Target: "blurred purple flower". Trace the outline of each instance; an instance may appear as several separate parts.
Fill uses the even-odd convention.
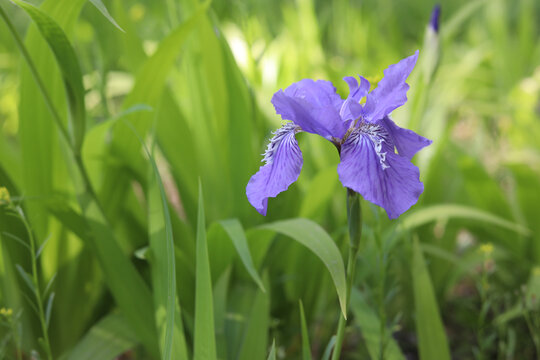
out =
[[[440,4],[436,4],[433,8],[431,15],[429,25],[437,34],[439,30],[439,20],[440,16],[441,8]]]
[[[290,120],[275,132],[264,155],[265,164],[251,178],[246,189],[247,198],[259,213],[266,216],[268,198],[277,196],[298,178],[303,162],[301,151],[294,135],[301,131],[317,134],[334,143],[340,152],[341,161],[337,170],[343,185],[359,193],[367,200],[384,208],[391,219],[396,218],[416,203],[423,190],[423,185],[419,180],[419,169],[410,162],[415,153],[432,142],[410,130],[399,127],[389,118],[389,114],[407,101],[406,94],[409,88],[406,80],[414,67],[418,57],[418,52],[387,68],[384,72],[384,77],[373,91],[369,92],[370,83],[360,75],[360,84],[355,77],[344,77],[351,91],[345,101],[339,96],[330,81],[304,79],[274,94],[272,101],[277,113],[285,120]],[[366,96],[365,106],[358,103]]]

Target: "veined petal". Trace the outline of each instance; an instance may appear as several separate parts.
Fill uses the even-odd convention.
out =
[[[408,129],[402,128],[395,124],[389,117],[385,117],[381,123],[387,130],[399,154],[400,155],[405,157],[410,160],[418,151],[432,143],[432,141],[419,135],[413,131]]]
[[[347,82],[350,91],[348,96],[346,100],[344,101],[340,111],[340,115],[343,120],[347,120],[354,119],[358,118],[362,113],[362,107],[359,103],[360,100],[367,95],[370,87],[370,84],[368,80],[361,76],[359,76],[360,80],[360,86],[358,82],[355,77],[348,76],[342,79]]]
[[[295,138],[295,133],[301,130],[293,123],[287,123],[275,132],[273,138],[271,139],[264,156],[265,165],[261,166],[258,172],[252,176],[247,185],[246,192],[249,201],[259,213],[265,216],[267,211],[268,197],[275,197],[280,193],[284,191],[294,182],[298,179],[303,163],[302,153]]]
[[[410,86],[405,81],[415,66],[418,56],[418,49],[414,55],[408,57],[395,64],[389,66],[384,72],[384,76],[375,89],[367,95],[366,102],[364,109],[364,117],[367,121],[374,122],[382,119],[389,114],[395,109],[406,103],[407,99],[406,94]]]
[[[400,156],[393,151],[393,145],[388,139],[389,135],[381,125],[365,124],[350,135],[342,146],[341,151],[341,161],[338,167],[339,178],[343,185],[359,193],[367,200],[384,208],[391,219],[396,218],[416,203],[423,190],[423,185],[419,180],[419,170],[407,158]]]
[[[331,82],[321,80],[315,81],[307,78],[289,86],[285,91],[281,90],[274,94],[272,101],[277,113],[285,120],[290,120],[301,127],[303,131],[320,135],[330,140],[334,137],[341,138],[345,133],[347,129],[339,114],[343,101],[337,93]]]

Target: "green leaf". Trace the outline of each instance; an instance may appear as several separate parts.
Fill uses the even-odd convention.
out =
[[[118,24],[110,14],[109,12],[101,0],[90,0],[90,1],[103,15],[112,24],[121,31],[125,33],[125,32]]]
[[[402,229],[407,230],[441,219],[455,218],[459,218],[478,221],[498,226],[515,232],[524,235],[530,235],[530,230],[523,226],[499,217],[482,210],[466,206],[454,204],[445,204],[443,205],[435,205],[423,208],[409,214],[402,220],[401,225]]]
[[[196,280],[195,303],[194,360],[214,360],[217,358],[216,351],[216,344],[214,326],[214,315],[213,306],[212,285],[207,243],[203,196],[201,183],[199,181],[199,204],[197,225],[196,246]]]
[[[30,275],[18,264],[16,264],[16,268],[22,278],[31,291],[32,291],[35,295],[37,290],[34,284]]]
[[[155,329],[155,322],[151,311],[153,307],[152,296],[146,284],[133,265],[118,244],[112,231],[95,202],[91,202],[86,209],[84,217],[76,212],[67,205],[62,203],[58,204],[49,204],[50,211],[61,223],[76,234],[91,247],[99,261],[104,273],[107,284],[116,302],[123,313],[131,328],[137,335],[139,339],[152,354],[157,353],[157,341]]]
[[[413,260],[412,269],[413,289],[416,318],[416,327],[418,336],[420,359],[425,360],[434,359],[447,360],[451,359],[448,343],[441,318],[431,280],[423,256],[418,240],[415,238],[413,242]]]
[[[137,339],[131,327],[119,313],[111,313],[95,324],[69,354],[67,360],[84,360],[107,359],[114,359],[126,351],[133,348],[138,344]]]
[[[230,238],[242,261],[246,269],[255,282],[264,293],[266,291],[260,278],[254,266],[247,242],[246,236],[243,228],[240,222],[236,219],[231,219],[225,220],[219,222]]]
[[[41,34],[46,40],[54,55],[60,69],[66,91],[71,116],[70,118],[73,131],[71,142],[76,152],[80,150],[83,141],[85,130],[85,118],[86,114],[84,92],[81,69],[75,52],[63,30],[54,19],[38,8],[21,0],[11,0],[17,5],[27,12],[36,24]]]
[[[225,327],[226,323],[227,307],[228,303],[227,302],[229,291],[228,293],[230,283],[231,267],[229,266],[216,281],[213,293],[215,323],[216,339],[217,355],[219,359],[227,359],[227,350],[228,346]]]
[[[45,321],[47,328],[49,327],[51,315],[52,313],[52,308],[55,296],[55,294],[53,291],[48,298],[45,313]]]
[[[276,355],[275,342],[275,338],[272,343],[272,344],[267,360],[276,360]]]
[[[152,253],[151,260],[154,291],[154,303],[156,311],[156,319],[160,340],[162,359],[187,359],[187,351],[181,321],[179,321],[180,327],[175,329],[175,314],[180,319],[180,314],[176,313],[176,287],[175,252],[171,221],[165,190],[155,160],[139,137],[141,144],[147,153],[151,166],[149,183],[148,206],[150,245]],[[176,337],[173,342],[174,333]]]
[[[280,221],[260,226],[259,228],[272,230],[290,237],[305,246],[321,259],[330,273],[336,289],[343,315],[346,317],[346,291],[345,268],[341,254],[335,243],[322,227],[312,221],[305,219],[298,218],[295,219]]]
[[[303,305],[301,300],[299,300],[300,318],[301,322],[302,344],[302,359],[305,360],[311,360],[312,358],[311,353],[311,349],[309,341],[309,334],[306,322],[305,314]]]
[[[369,306],[359,290],[353,287],[351,295],[350,306],[353,313],[356,324],[359,326],[365,343],[371,358],[375,360],[383,358],[381,355],[381,349],[383,344],[381,344],[381,323],[375,312]],[[396,342],[391,335],[390,330],[386,329],[384,343],[384,359],[393,360],[395,359],[400,360],[406,359],[405,358]]]
[[[329,360],[333,349],[335,345],[336,341],[336,335],[332,336],[329,342],[326,347],[322,357],[321,360]]]
[[[268,344],[267,342],[268,332],[270,324],[270,300],[268,294],[258,288],[251,309],[251,311],[246,318],[247,322],[244,331],[243,342],[238,359],[242,360],[263,359],[266,353]]]

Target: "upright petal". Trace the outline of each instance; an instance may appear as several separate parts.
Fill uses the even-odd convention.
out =
[[[314,81],[310,79],[305,79],[289,86],[285,91],[281,90],[274,94],[272,101],[277,113],[285,120],[290,120],[301,127],[303,131],[320,135],[330,140],[334,137],[341,138],[345,133],[347,129],[339,114],[343,101],[340,97],[331,83],[323,80]]]
[[[395,124],[389,117],[385,117],[381,123],[387,130],[399,154],[400,155],[405,157],[410,160],[418,151],[432,143],[432,141],[419,135],[413,131],[408,129],[402,128]]]
[[[388,135],[380,125],[369,129],[359,129],[353,132],[341,147],[341,161],[338,167],[339,178],[343,185],[359,193],[367,200],[384,208],[391,219],[396,218],[416,203],[423,190],[423,185],[419,180],[419,170],[406,158],[394,153],[393,146],[388,139]]]
[[[365,119],[371,122],[375,122],[382,119],[389,114],[395,109],[403,105],[407,100],[406,94],[409,88],[406,80],[413,69],[416,63],[418,56],[418,51],[413,55],[408,57],[395,64],[389,66],[384,72],[384,76],[375,89],[367,95],[366,102],[364,109],[364,115]]]
[[[359,103],[360,100],[367,95],[370,87],[370,84],[368,80],[361,76],[359,76],[361,81],[359,86],[357,79],[353,77],[349,76],[342,79],[347,82],[350,91],[348,96],[346,100],[344,101],[340,111],[340,115],[343,120],[347,120],[354,119],[358,118],[362,113],[362,107]]]
[[[265,165],[261,166],[258,172],[252,176],[247,185],[246,192],[249,201],[259,213],[265,216],[267,211],[268,197],[275,197],[280,193],[286,190],[292,183],[296,181],[300,173],[303,163],[302,153],[295,138],[295,133],[299,131],[298,126],[292,123],[287,123],[275,132],[273,137],[270,141],[264,156]]]

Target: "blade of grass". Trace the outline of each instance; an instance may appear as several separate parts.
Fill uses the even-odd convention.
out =
[[[299,300],[300,318],[301,322],[302,344],[302,359],[305,360],[311,360],[312,358],[311,353],[311,349],[309,341],[309,334],[306,322],[305,314],[303,305],[301,300]]]
[[[321,359],[324,360],[329,360],[333,349],[335,345],[336,341],[336,335],[332,336],[325,350]]]
[[[125,32],[109,13],[109,12],[101,0],[90,0],[90,1],[103,15],[106,19],[118,29],[121,31],[125,33]]]
[[[272,343],[272,344],[267,360],[276,360],[276,353],[275,342],[275,338]]]
[[[225,220],[219,222],[223,228],[229,236],[243,263],[246,269],[254,281],[259,287],[264,293],[266,291],[263,285],[262,281],[257,272],[254,266],[247,242],[244,230],[240,222],[236,219],[231,219]]]
[[[199,204],[197,225],[196,246],[196,283],[195,302],[194,360],[213,360],[217,358],[214,325],[214,318],[212,289],[212,285],[207,245],[203,195],[201,183],[199,181]]]
[[[499,217],[482,210],[466,206],[454,204],[446,204],[442,205],[435,205],[423,208],[408,215],[402,220],[401,225],[402,229],[409,230],[414,228],[440,219],[455,218],[465,219],[478,221],[498,226],[526,236],[530,234],[530,230],[523,226]]]
[[[258,228],[262,229],[266,229],[274,231],[290,237],[305,246],[321,259],[330,273],[335,286],[343,315],[346,319],[346,289],[345,268],[341,254],[335,243],[325,230],[317,224],[309,220],[299,218],[297,219],[285,220],[263,225]]]
[[[160,338],[160,343],[162,359],[178,358],[187,359],[187,350],[182,328],[176,328],[177,337],[173,348],[173,339],[175,331],[176,291],[174,244],[171,221],[166,195],[158,168],[152,155],[135,129],[126,121],[126,125],[131,129],[145,151],[151,164],[148,200],[148,205],[150,241],[152,274],[154,289],[154,301],[156,316],[156,321]]]
[[[447,339],[444,329],[432,284],[417,237],[413,242],[413,261],[412,268],[413,288],[416,317],[416,327],[418,336],[420,359],[425,360],[431,359],[450,360],[451,357]]]

